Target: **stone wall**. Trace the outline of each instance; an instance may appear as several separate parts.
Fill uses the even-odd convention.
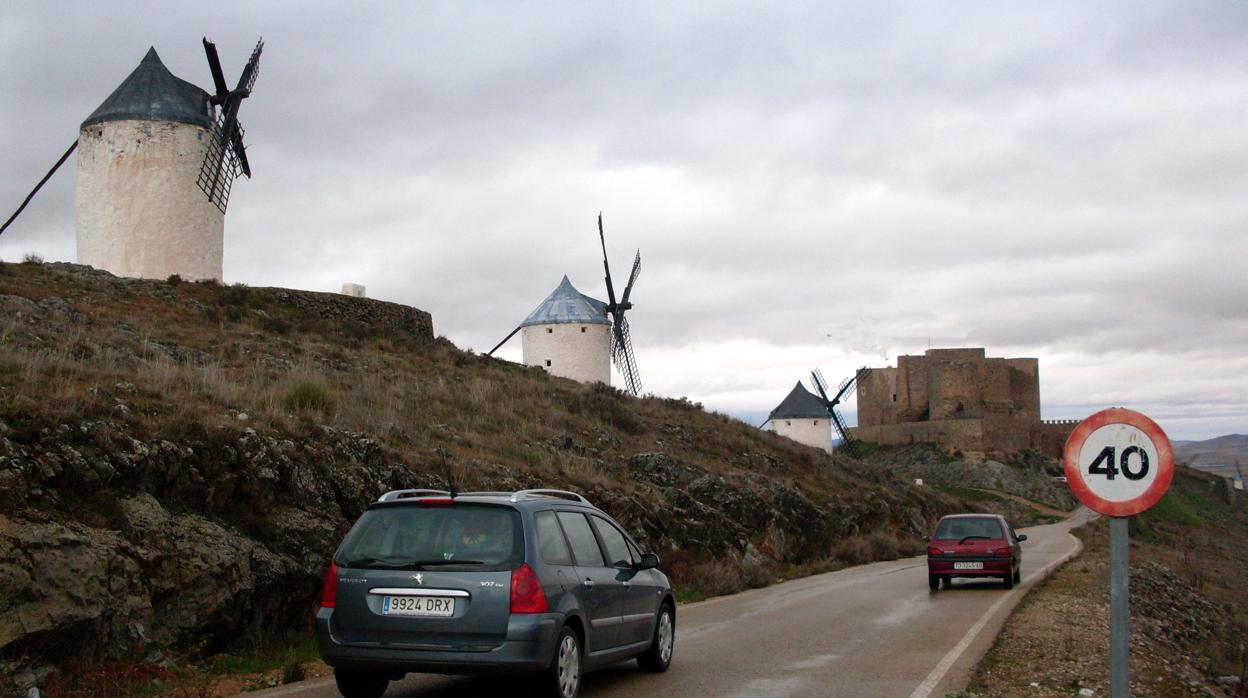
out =
[[[1047,454],[1060,456],[1064,450],[1065,443],[1074,429],[1081,421],[1080,420],[1048,420],[1033,425],[1030,436],[1030,447]]]
[[[78,262],[124,277],[163,279],[176,274],[187,280],[222,279],[224,215],[196,185],[210,134],[199,126],[164,121],[122,120],[90,125],[80,132],[77,154],[78,166],[75,207]]]
[[[917,443],[931,443],[952,454],[958,452],[970,459],[983,458],[988,451],[985,441],[985,430],[984,419],[961,419],[917,422],[889,425],[863,426],[851,428],[850,433],[853,438],[885,445],[903,445]]]
[[[426,338],[434,338],[431,314],[418,308],[380,300],[329,293],[279,288],[254,288],[251,292],[273,296],[275,300],[307,311],[312,316],[319,318],[355,322],[375,328]]]

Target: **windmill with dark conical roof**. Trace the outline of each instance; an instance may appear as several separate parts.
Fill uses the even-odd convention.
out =
[[[256,79],[263,42],[258,42],[234,90],[227,87],[214,44],[203,39],[216,93],[212,94],[170,73],[152,47],[138,66],[82,124],[78,141],[78,178],[75,198],[78,261],[125,277],[164,278],[175,273],[187,279],[222,279],[224,215],[232,182],[238,174],[251,175],[237,114],[242,100],[250,95]]]
[[[523,364],[543,368],[552,374],[584,382],[610,383],[612,361],[624,379],[626,389],[635,396],[641,393],[641,383],[625,312],[633,307],[629,299],[640,272],[640,253],[636,254],[630,277],[621,296],[617,301],[606,255],[605,239],[600,213],[598,225],[604,258],[605,281],[609,300],[604,302],[583,294],[574,287],[565,274],[557,287],[523,322],[488,353],[492,354],[518,332],[522,334]]]
[[[822,449],[829,452],[833,450],[831,421],[829,409],[819,397],[809,392],[799,381],[788,394],[770,413],[762,428],[801,443]]]

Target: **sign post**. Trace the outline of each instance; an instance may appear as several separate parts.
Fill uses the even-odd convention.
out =
[[[1075,496],[1087,507],[1110,518],[1110,658],[1111,698],[1128,698],[1130,694],[1129,656],[1129,545],[1128,518],[1149,509],[1158,502],[1170,487],[1174,472],[1172,445],[1163,430],[1152,420],[1141,413],[1121,408],[1109,408],[1090,416],[1077,426],[1065,444],[1063,463],[1068,483]]]

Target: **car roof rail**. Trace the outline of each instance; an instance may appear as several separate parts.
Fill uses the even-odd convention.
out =
[[[395,501],[400,499],[420,497],[434,495],[451,496],[450,491],[429,489],[403,489],[386,492],[376,501],[381,502]]]
[[[466,492],[459,492],[455,493],[455,497],[465,497],[469,496],[476,497],[510,497],[513,493],[510,491],[470,491]]]
[[[593,506],[586,498],[577,493],[564,490],[550,489],[527,489],[518,491],[512,494],[510,498],[511,502],[517,502],[522,499],[534,497],[549,497],[566,499]]]

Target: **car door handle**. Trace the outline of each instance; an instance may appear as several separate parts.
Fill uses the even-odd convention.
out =
[[[593,589],[595,582],[591,579],[586,578],[583,583],[585,588]]]
[[[631,582],[627,581],[622,581],[622,586],[627,589],[632,587],[631,586]]]

